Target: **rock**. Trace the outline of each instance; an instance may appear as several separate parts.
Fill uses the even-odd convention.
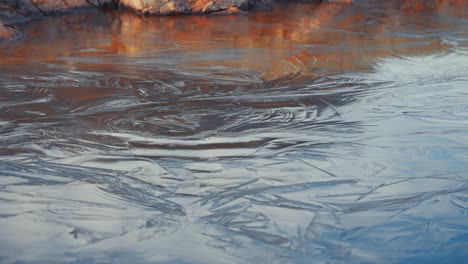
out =
[[[217,12],[223,10],[221,6],[216,2],[215,1],[211,1],[203,7],[202,12],[205,13]]]
[[[5,26],[3,22],[0,19],[0,41],[4,41],[11,40],[18,37],[20,34],[21,33],[17,30],[11,27],[7,26]]]
[[[49,15],[69,11],[77,8],[92,7],[126,7],[139,13],[154,15],[198,14],[235,14],[254,9],[260,9],[271,8],[276,0],[1,0],[0,8],[8,8],[24,14],[43,15]],[[351,0],[322,0],[323,1],[332,1],[347,2]],[[296,0],[297,1],[317,2],[321,0]]]
[[[265,5],[272,4],[274,0],[120,0],[119,5],[127,7],[140,13],[155,15],[193,14],[233,14],[240,13],[243,11],[247,11],[258,5]]]
[[[24,22],[31,20],[31,17],[23,11],[4,5],[5,6],[0,6],[0,20],[2,20],[4,24],[10,25],[12,24]]]
[[[187,0],[121,0],[119,4],[141,13],[148,14],[166,15],[179,14],[186,14],[190,13],[190,8]]]
[[[25,13],[30,14],[40,14],[47,15],[55,13],[69,11],[73,9],[79,8],[92,7],[102,7],[108,5],[112,5],[113,0],[15,0],[17,1],[6,0],[6,6],[13,7],[18,10]]]
[[[246,11],[247,11],[252,8],[256,1],[248,0],[236,0],[232,2],[234,3],[233,5],[241,10]],[[270,1],[271,3],[273,2],[271,1]]]
[[[254,9],[264,9],[273,7],[275,1],[282,1],[280,0],[0,0],[0,18],[9,23],[14,23],[25,19],[21,16],[38,15],[38,14],[47,15],[69,11],[77,8],[92,7],[126,7],[140,13],[152,15],[200,14],[235,14]],[[466,0],[398,0],[402,2],[401,9],[406,10],[420,10],[435,9],[442,2],[458,3],[459,6],[464,5]],[[293,0],[300,2],[321,2],[326,3],[349,4],[354,2],[354,0]],[[8,16],[7,12],[17,14]]]
[[[190,1],[192,13],[196,14],[200,13],[201,14],[210,14],[214,13],[219,14],[235,14],[240,13],[243,11],[247,11],[250,9],[250,5],[249,0],[236,0],[232,1],[224,0],[219,0],[215,1],[211,1],[206,4],[200,10],[200,3],[204,3],[201,1]]]
[[[243,11],[238,8],[238,7],[233,6],[231,7],[230,7],[221,11],[215,13],[215,14],[222,15],[226,15],[239,14],[243,12]]]

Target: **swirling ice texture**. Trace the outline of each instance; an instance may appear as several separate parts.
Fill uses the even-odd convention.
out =
[[[6,262],[18,260],[29,262],[124,262],[129,261],[154,262],[216,262],[222,259],[227,262],[307,262],[311,260],[331,260],[339,262],[460,261],[466,256],[468,203],[468,157],[467,110],[468,56],[451,52],[421,57],[388,58],[376,63],[374,73],[349,74],[311,83],[310,87],[348,84],[350,94],[359,99],[344,104],[338,92],[330,102],[325,92],[315,88],[303,96],[282,91],[280,96],[273,91],[263,94],[261,89],[250,95],[195,97],[176,103],[179,107],[192,101],[212,106],[215,99],[224,108],[196,109],[185,114],[173,110],[160,120],[154,115],[146,115],[152,125],[161,122],[172,131],[179,129],[181,136],[153,135],[144,130],[125,130],[118,126],[127,116],[103,116],[101,122],[115,125],[115,129],[92,129],[88,137],[101,137],[115,143],[97,148],[81,144],[83,154],[72,158],[32,159],[29,154],[1,158],[1,254]],[[113,111],[111,102],[79,110],[75,113]],[[140,106],[127,97],[124,101],[112,100],[116,107],[127,109]],[[30,144],[60,144],[60,137],[70,136],[63,131],[50,142],[43,140]],[[37,146],[37,150],[53,157],[50,149]],[[142,110],[152,111],[159,106],[155,104]],[[3,124],[4,130],[12,129],[10,124]],[[27,136],[15,132],[16,137]],[[187,133],[195,128],[198,133]]]
[[[462,262],[466,259],[468,203],[468,109],[466,37],[453,34],[442,41],[447,51],[423,56],[395,56],[378,60],[371,69],[313,78],[297,73],[263,82],[260,72],[223,67],[195,68],[168,67],[155,73],[154,69],[175,58],[158,61],[143,59],[126,61],[109,54],[93,63],[116,63],[112,70],[100,68],[88,60],[71,68],[58,62],[34,64],[34,71],[20,74],[1,72],[0,129],[0,263],[274,263],[331,262],[335,263]],[[127,65],[140,65],[137,71]]]

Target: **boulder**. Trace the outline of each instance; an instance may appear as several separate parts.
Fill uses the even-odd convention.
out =
[[[4,6],[14,7],[15,9],[27,14],[39,14],[48,15],[61,12],[65,12],[74,9],[78,8],[95,7],[102,7],[108,5],[112,5],[114,1],[112,0],[16,0],[14,1],[10,0],[6,0],[6,5]]]
[[[36,14],[47,15],[69,11],[76,8],[93,7],[103,7],[107,6],[114,7],[120,6],[125,7],[143,14],[156,15],[194,14],[228,14],[239,13],[253,9],[271,8],[276,0],[1,0],[0,8],[5,7],[17,10],[25,14]],[[315,2],[326,1],[348,3],[353,0],[294,0],[296,1]]]
[[[136,11],[146,14],[171,15],[174,14],[190,14],[190,7],[187,0],[122,0],[118,3],[122,6],[124,6]]]
[[[120,0],[119,5],[124,6],[141,13],[152,15],[163,15],[186,14],[232,14],[250,10],[254,7],[270,5],[272,4],[274,0]]]
[[[251,0],[188,0],[193,13],[204,13],[202,14],[224,11],[233,8],[238,10],[247,11],[251,8],[255,1]]]

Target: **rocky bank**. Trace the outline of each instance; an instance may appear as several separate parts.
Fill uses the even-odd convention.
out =
[[[96,8],[129,9],[141,14],[150,15],[164,15],[215,14],[220,15],[244,13],[254,9],[263,9],[272,7],[275,1],[282,1],[280,0],[0,0],[0,41],[10,40],[18,37],[22,34],[17,29],[11,26],[16,23],[25,21],[38,16],[48,16],[66,13],[77,9]],[[466,0],[391,0],[399,3],[401,9],[412,11],[419,11],[436,8],[439,5],[450,3],[464,6]],[[303,2],[326,2],[342,4],[358,3],[366,0],[293,0]]]

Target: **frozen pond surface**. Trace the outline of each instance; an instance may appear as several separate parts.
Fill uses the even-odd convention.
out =
[[[468,13],[467,6],[446,6],[422,12],[401,11],[396,5],[379,6],[371,5],[348,7],[332,5],[282,5],[274,11],[237,16],[144,18],[125,13],[87,12],[70,16],[38,20],[22,26],[28,36],[18,41],[0,44],[0,263],[398,263],[464,263],[468,257]]]

